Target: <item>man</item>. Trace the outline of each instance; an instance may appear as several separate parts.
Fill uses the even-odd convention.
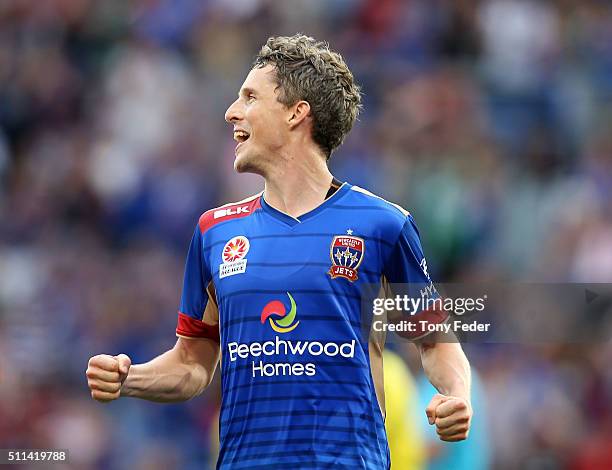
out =
[[[175,347],[150,362],[132,366],[128,356],[97,355],[90,360],[87,375],[93,399],[107,402],[126,395],[161,402],[188,400],[201,393],[211,381],[221,353],[222,401],[218,468],[316,468],[333,464],[347,468],[388,469],[389,453],[384,427],[384,396],[382,372],[382,345],[360,335],[360,303],[362,287],[369,283],[430,282],[413,218],[406,211],[360,188],[334,180],[326,162],[350,130],[360,109],[360,91],[342,57],[311,37],[298,36],[270,38],[260,52],[235,101],[227,110],[225,119],[233,125],[236,146],[235,170],[260,174],[265,180],[264,193],[205,212],[196,227],[187,257]],[[439,391],[425,411],[443,440],[466,439],[471,415],[469,400],[469,365],[459,345],[419,342],[424,370]]]
[[[390,451],[390,456],[393,470],[421,470],[426,468],[426,450],[423,432],[421,428],[421,412],[418,408],[420,397],[413,377],[405,360],[398,354],[387,348],[383,353],[386,416],[385,425]]]

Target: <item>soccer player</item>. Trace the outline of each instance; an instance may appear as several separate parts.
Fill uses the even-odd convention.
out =
[[[236,98],[224,116],[233,126],[236,171],[262,175],[266,184],[263,193],[204,212],[198,221],[188,252],[174,348],[145,364],[132,365],[127,355],[91,357],[86,374],[93,398],[103,402],[125,396],[163,402],[188,400],[200,394],[210,383],[221,355],[222,405],[220,415],[220,453],[217,468],[319,468],[333,464],[343,468],[388,469],[389,453],[384,424],[385,417],[381,343],[362,336],[360,302],[364,285],[382,283],[430,283],[416,227],[407,211],[358,187],[334,179],[326,163],[352,127],[360,108],[360,91],[342,57],[323,43],[302,35],[270,38],[260,51]],[[471,415],[469,364],[459,344],[428,342],[426,337],[418,343],[425,372],[438,391],[425,411],[443,441],[466,439]]]

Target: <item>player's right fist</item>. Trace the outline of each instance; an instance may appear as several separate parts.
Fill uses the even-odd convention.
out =
[[[115,356],[101,354],[90,358],[86,372],[89,387],[91,391],[91,396],[96,400],[102,402],[108,402],[119,398],[121,387],[127,376],[131,365],[131,360],[127,355],[123,354]]]

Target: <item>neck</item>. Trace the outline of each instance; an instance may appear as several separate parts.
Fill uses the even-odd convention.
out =
[[[291,216],[296,218],[314,209],[324,201],[331,184],[333,178],[324,159],[318,151],[301,153],[297,156],[287,156],[280,161],[264,176],[265,182],[264,196],[267,203],[273,207]]]

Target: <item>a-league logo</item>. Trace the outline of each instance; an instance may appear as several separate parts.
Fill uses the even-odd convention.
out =
[[[222,259],[223,263],[219,266],[219,279],[246,272],[247,262],[246,256],[250,248],[249,240],[244,236],[236,236],[228,241],[225,245],[222,251]]]

